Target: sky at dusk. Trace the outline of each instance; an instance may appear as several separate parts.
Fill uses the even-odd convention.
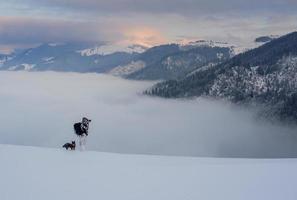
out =
[[[138,44],[149,46],[173,42],[188,41],[202,39],[210,39],[231,42],[235,44],[248,43],[258,36],[265,35],[281,35],[296,30],[297,26],[297,0],[178,0],[107,0],[5,0],[1,0],[0,7],[0,52],[7,53],[16,48],[23,48],[35,46],[47,42],[105,42],[121,44]]]

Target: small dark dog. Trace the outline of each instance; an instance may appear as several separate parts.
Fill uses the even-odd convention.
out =
[[[67,143],[63,145],[63,149],[64,147],[67,151],[69,147],[71,150],[75,150],[76,145],[75,141],[72,141],[72,143]]]

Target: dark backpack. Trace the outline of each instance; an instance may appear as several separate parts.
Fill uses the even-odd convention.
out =
[[[81,136],[83,133],[84,135],[84,132],[81,128],[81,124],[83,123],[79,122],[74,124],[74,128],[76,135]]]

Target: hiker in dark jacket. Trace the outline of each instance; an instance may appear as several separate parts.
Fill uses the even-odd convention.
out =
[[[74,124],[74,128],[75,132],[78,137],[79,141],[79,145],[81,150],[85,150],[86,141],[86,137],[88,136],[89,123],[92,121],[90,120],[85,117],[83,117],[82,120],[82,122],[79,122]]]

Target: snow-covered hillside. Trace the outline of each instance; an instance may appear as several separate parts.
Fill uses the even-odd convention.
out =
[[[207,96],[213,98],[218,98],[241,104],[256,105],[262,109],[258,115],[267,117],[274,120],[279,120],[296,123],[297,119],[297,78],[296,74],[297,70],[297,50],[296,46],[297,42],[297,32],[293,32],[265,44],[260,47],[236,56],[227,61],[213,67],[207,67],[202,70],[197,70],[189,76],[183,79],[176,81],[169,81],[159,84],[147,91],[147,94],[160,95],[158,96],[174,98],[200,96]]]
[[[199,47],[213,47],[230,48],[230,52],[232,56],[234,56],[247,51],[251,49],[259,47],[259,46],[264,43],[258,43],[254,41],[252,41],[246,44],[235,44],[227,42],[223,42],[210,40],[196,40],[198,41],[183,42],[179,43],[179,45],[182,50],[186,50]]]
[[[9,55],[0,55],[0,70],[19,71],[48,71],[81,72],[90,72],[105,73],[120,65],[126,65],[131,62],[138,53],[135,51],[140,50],[140,46],[130,46],[125,49],[116,48],[112,49],[112,46],[101,46],[97,48],[96,44],[68,42],[63,44],[55,43],[45,43],[33,48],[16,51]]]
[[[273,160],[233,159],[174,157],[148,156],[138,155],[127,155],[93,152],[67,151],[60,149],[53,149],[19,146],[0,145],[0,196],[1,200],[17,200],[21,199],[40,200],[68,199],[75,200],[91,200],[95,199],[114,200],[190,200],[198,199],[209,200],[220,200],[224,199],[233,200],[261,200],[265,199],[274,200],[295,200],[297,196],[297,191],[295,187],[297,183],[297,159],[277,159]]]
[[[135,53],[141,53],[143,52],[148,48],[141,45],[127,45],[111,44],[107,44],[105,45],[97,46],[90,48],[85,49],[77,51],[78,52],[83,56],[102,55],[109,55],[118,52]]]

